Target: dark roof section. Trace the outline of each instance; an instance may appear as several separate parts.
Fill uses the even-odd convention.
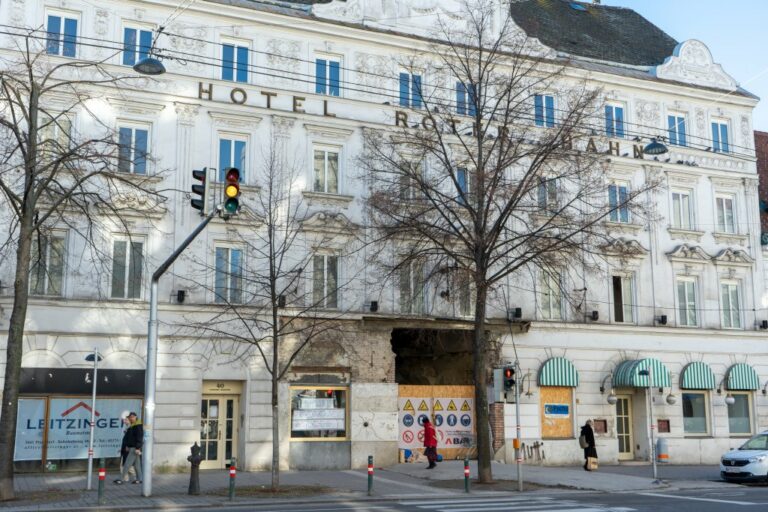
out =
[[[677,42],[667,34],[631,9],[564,0],[523,0],[509,3],[512,19],[531,37],[537,38],[545,45],[559,51],[578,56],[632,65],[653,66],[661,64],[667,57],[672,55]]]

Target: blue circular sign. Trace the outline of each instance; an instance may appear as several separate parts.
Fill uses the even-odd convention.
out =
[[[421,414],[418,418],[418,423],[421,427],[422,426],[424,425],[424,421],[428,419],[428,418],[425,414]]]
[[[413,426],[414,421],[414,417],[410,414],[405,414],[403,417],[403,422],[404,426],[409,427]]]
[[[466,414],[462,415],[460,420],[462,425],[466,427],[468,427],[471,423],[471,419],[470,415]]]
[[[434,420],[435,426],[439,427],[442,425],[443,421],[443,417],[441,414],[437,414],[434,416]]]
[[[447,418],[447,422],[449,426],[455,426],[457,422],[457,420],[456,415],[452,414],[449,414]]]

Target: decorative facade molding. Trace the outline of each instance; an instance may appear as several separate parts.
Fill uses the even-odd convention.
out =
[[[704,234],[704,231],[696,230],[692,229],[688,229],[676,228],[671,226],[666,229],[673,239],[676,239],[694,242],[700,242]]]
[[[747,244],[748,239],[748,235],[735,233],[729,233],[713,232],[712,235],[716,243],[721,244],[732,244],[744,246]]]
[[[293,77],[300,72],[301,58],[301,41],[279,39],[275,38],[269,40],[267,44],[267,61],[269,66],[272,70],[273,77],[269,77],[274,81],[293,80]]]
[[[726,248],[713,257],[712,260],[716,265],[737,266],[752,266],[754,261],[744,250],[738,249]]]
[[[199,112],[200,104],[192,104],[180,102],[174,102],[175,111],[177,115],[177,119],[180,124],[191,126],[195,124],[195,121]]]
[[[667,178],[669,185],[675,186],[694,187],[698,182],[701,176],[701,173],[686,172],[680,171],[667,171]]]
[[[605,221],[604,225],[609,232],[616,232],[624,234],[637,234],[641,229],[642,231],[643,226],[639,224],[626,222],[619,222]]]
[[[295,124],[296,119],[292,117],[282,116],[276,115],[272,115],[272,127],[273,131],[276,136],[285,137],[289,137],[292,130]]]
[[[655,68],[655,75],[659,78],[709,87],[732,90],[738,86],[737,82],[723,70],[722,66],[714,62],[711,52],[703,42],[692,39],[678,44],[674,51],[672,56],[668,57],[663,63]]]
[[[341,208],[347,208],[354,200],[354,196],[327,193],[323,192],[305,191],[301,193],[310,206],[332,207]]]
[[[262,119],[261,116],[250,114],[246,115],[223,111],[209,110],[208,114],[211,118],[214,126],[233,129],[246,130],[255,129]]]
[[[708,262],[711,258],[700,246],[685,244],[681,244],[674,249],[673,251],[666,253],[667,257],[672,261],[681,261],[687,263],[697,263],[702,264]]]
[[[164,104],[139,101],[132,99],[108,97],[107,100],[112,107],[118,110],[122,114],[135,115],[149,117],[153,117],[160,113],[167,106]]]
[[[642,246],[636,239],[617,238],[602,247],[607,255],[624,258],[641,258],[648,254],[649,251]]]
[[[324,233],[338,235],[346,235],[350,234],[356,230],[357,226],[353,223],[343,213],[335,212],[321,211],[312,214],[301,221],[301,226],[303,230],[307,231]]]
[[[337,126],[304,123],[304,127],[311,136],[324,139],[336,140],[342,142],[351,136],[354,131],[353,129],[345,128]]]

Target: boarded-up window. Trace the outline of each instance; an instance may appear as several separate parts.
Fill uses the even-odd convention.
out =
[[[573,438],[573,388],[569,387],[540,387],[540,415],[542,430],[542,438],[547,439],[552,439]]]

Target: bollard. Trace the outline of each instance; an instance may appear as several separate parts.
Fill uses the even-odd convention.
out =
[[[469,493],[470,491],[470,471],[469,462],[468,458],[464,458],[464,475],[465,493]]]
[[[229,469],[230,482],[229,483],[229,501],[233,501],[235,496],[235,491],[236,469],[236,458],[232,457],[231,462]]]
[[[187,459],[192,464],[190,476],[190,480],[188,490],[189,495],[200,495],[199,467],[202,459],[200,454],[201,450],[200,446],[195,442],[191,449],[191,455]]]
[[[99,462],[98,477],[98,505],[105,505],[104,493],[104,489],[106,477],[105,460],[104,458],[100,458]]]
[[[372,496],[373,490],[373,481],[374,471],[373,460],[373,456],[368,456],[368,493],[367,491],[368,496]]]

